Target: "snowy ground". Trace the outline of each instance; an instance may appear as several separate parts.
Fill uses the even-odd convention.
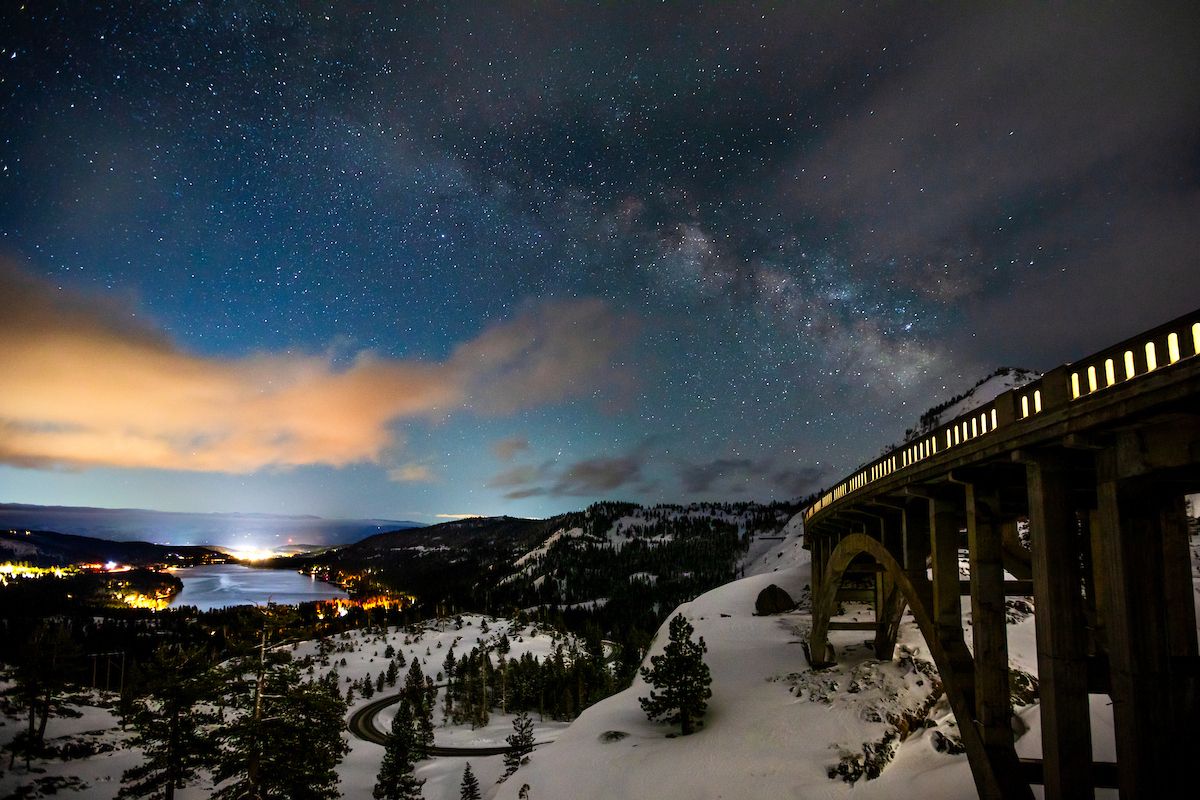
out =
[[[708,643],[713,695],[703,730],[687,738],[668,738],[669,726],[648,722],[636,699],[649,691],[642,681],[586,710],[554,743],[538,749],[531,762],[488,798],[514,800],[522,783],[530,784],[532,798],[616,799],[621,798],[842,798],[890,800],[899,795],[944,800],[976,797],[967,758],[939,751],[938,741],[954,734],[954,721],[944,698],[931,705],[928,727],[916,727],[894,750],[894,756],[878,778],[850,783],[828,776],[844,756],[862,754],[864,745],[877,745],[893,726],[886,721],[920,708],[930,698],[929,654],[911,617],[903,624],[895,660],[879,663],[862,632],[833,632],[830,637],[840,654],[836,669],[811,673],[800,646],[812,624],[807,605],[810,571],[807,552],[799,548],[800,525],[790,523],[786,539],[755,548],[746,558],[747,577],[714,590],[679,608]],[[1013,608],[1009,639],[1013,668],[1037,675],[1033,616]],[[770,583],[778,584],[802,604],[796,612],[766,617],[753,615],[755,597]],[[1112,722],[1107,697],[1093,697],[1093,732],[1096,759],[1113,759]],[[1037,705],[1018,708],[1018,753],[1025,757],[1040,757]],[[660,652],[666,640],[665,622],[650,652]]]
[[[329,667],[321,666],[317,640],[284,645],[298,660],[312,655],[314,678],[336,667],[342,679],[341,689],[369,674],[374,680],[389,664],[383,654],[390,643],[409,665],[417,657],[425,674],[436,679],[451,645],[459,657],[478,645],[506,633],[510,642],[510,657],[518,658],[528,651],[540,660],[551,654],[562,636],[497,619],[464,614],[461,628],[451,619],[413,628],[390,628],[386,636],[356,630],[329,638],[334,648],[327,656]],[[116,797],[122,773],[140,762],[140,751],[127,743],[132,734],[122,733],[112,710],[117,698],[98,691],[79,695],[73,705],[83,715],[78,718],[52,717],[47,725],[46,740],[52,745],[74,740],[98,743],[113,750],[84,758],[35,762],[36,773],[28,775],[20,764],[8,771],[7,758],[0,763],[0,798],[8,798],[18,789],[46,779],[62,786],[58,796],[103,799]],[[504,770],[501,756],[437,758],[419,764],[416,775],[427,780],[424,796],[429,800],[457,798],[462,771],[467,760],[483,786],[492,786]],[[370,798],[383,751],[381,746],[344,735],[352,749],[338,769],[344,798]],[[440,746],[466,747],[503,745],[505,737],[512,732],[512,715],[493,714],[488,726],[473,731],[469,726],[447,726],[441,715],[442,689],[435,714],[435,743]],[[566,727],[566,723],[537,719],[535,714],[535,740],[548,742]],[[22,719],[0,714],[0,742],[6,743],[19,731]],[[179,800],[198,800],[210,796],[211,784],[204,782],[176,793]],[[377,716],[377,726],[386,732],[396,708],[392,705]],[[407,666],[402,669],[396,685],[371,699],[394,694],[402,685]],[[351,712],[370,702],[357,690]],[[481,629],[486,619],[488,631]]]

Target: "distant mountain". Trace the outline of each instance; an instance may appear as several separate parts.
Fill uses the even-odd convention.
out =
[[[580,511],[537,520],[502,517],[466,519],[422,528],[377,534],[354,544],[287,560],[286,565],[326,577],[365,575],[389,588],[414,594],[428,611],[473,610],[556,609],[579,617],[588,616],[605,635],[638,627],[644,632],[656,629],[665,611],[737,575],[747,564],[768,571],[789,562],[798,541],[799,521],[788,528],[800,506],[793,503],[704,503],[645,507],[629,503],[602,502]]]
[[[415,529],[410,528],[378,533],[339,550],[343,556],[371,558],[380,553],[406,549],[428,551],[499,544],[511,547],[546,534],[553,526],[558,517],[545,520],[500,516],[496,517],[473,517]]]
[[[160,545],[146,542],[116,541],[37,530],[0,530],[0,562],[19,562],[44,567],[84,563],[100,563],[113,562],[135,566],[154,564],[187,564],[219,558],[221,554],[211,549],[201,547]]]
[[[49,530],[116,541],[145,541],[176,545],[217,545],[234,548],[244,547],[249,543],[261,548],[274,549],[299,544],[322,547],[352,543],[377,533],[422,526],[418,522],[377,519],[328,519],[305,515],[280,515],[256,513],[203,513],[169,512],[140,509],[116,509],[15,504],[0,504],[0,530]]]

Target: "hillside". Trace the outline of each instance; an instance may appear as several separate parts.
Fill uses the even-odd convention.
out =
[[[554,742],[538,749],[530,762],[491,796],[501,800],[516,800],[522,784],[531,786],[530,797],[617,800],[652,797],[727,798],[889,798],[910,795],[949,800],[976,796],[966,756],[947,753],[955,738],[954,720],[938,690],[936,673],[912,618],[905,618],[895,659],[878,662],[860,632],[834,633],[841,661],[836,667],[818,672],[809,669],[800,644],[812,623],[807,599],[810,570],[806,551],[798,550],[799,524],[759,566],[765,571],[773,560],[788,565],[725,584],[679,607],[707,644],[713,694],[703,729],[689,737],[671,737],[672,727],[647,720],[636,699],[649,691],[639,676],[629,688],[585,710]],[[1026,674],[1037,674],[1032,614],[1019,613],[1009,630],[1014,669]],[[782,587],[801,603],[794,612],[762,617],[753,614],[756,595],[771,582]],[[1021,755],[1035,756],[1040,748],[1036,733],[1037,707],[1021,694],[1017,720],[1024,732],[1017,742]],[[1098,731],[1112,730],[1106,707],[1100,702],[1093,708]],[[667,638],[665,622],[647,656],[661,651]],[[1098,736],[1097,757],[1111,757],[1111,741]],[[877,778],[867,779],[869,771],[881,771]]]
[[[286,564],[336,581],[364,575],[384,588],[416,596],[415,616],[472,611],[508,615],[520,612],[558,628],[611,641],[617,654],[617,677],[627,680],[638,665],[652,634],[672,608],[740,575],[750,557],[759,558],[776,543],[798,508],[793,504],[742,503],[644,506],[610,502],[540,521],[507,517],[467,519],[419,529],[384,533],[328,552],[288,560]]]
[[[211,548],[192,546],[172,546],[132,541],[117,541],[39,530],[1,530],[0,535],[0,561],[18,562],[40,567],[63,566],[70,564],[115,562],[126,565],[141,566],[157,564],[186,565],[227,560],[223,554]]]

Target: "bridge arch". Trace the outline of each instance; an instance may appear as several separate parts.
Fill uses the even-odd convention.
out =
[[[821,584],[813,597],[813,626],[809,639],[809,649],[814,668],[832,665],[833,661],[828,635],[832,616],[837,606],[837,595],[849,566],[861,556],[866,554],[878,564],[892,590],[884,602],[877,603],[877,653],[881,648],[880,636],[891,638],[882,649],[890,653],[905,606],[910,610],[920,630],[939,673],[943,688],[955,717],[980,798],[1033,797],[1028,785],[1019,779],[1019,761],[1012,746],[1002,747],[986,745],[977,724],[974,694],[974,662],[960,628],[952,630],[937,626],[931,607],[933,594],[928,577],[907,572],[882,542],[865,533],[853,533],[843,537],[825,560]]]

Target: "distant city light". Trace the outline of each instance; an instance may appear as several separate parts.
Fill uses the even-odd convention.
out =
[[[254,547],[247,547],[245,548],[232,548],[228,551],[231,555],[239,560],[252,562],[266,560],[275,557],[276,553],[269,549]]]

